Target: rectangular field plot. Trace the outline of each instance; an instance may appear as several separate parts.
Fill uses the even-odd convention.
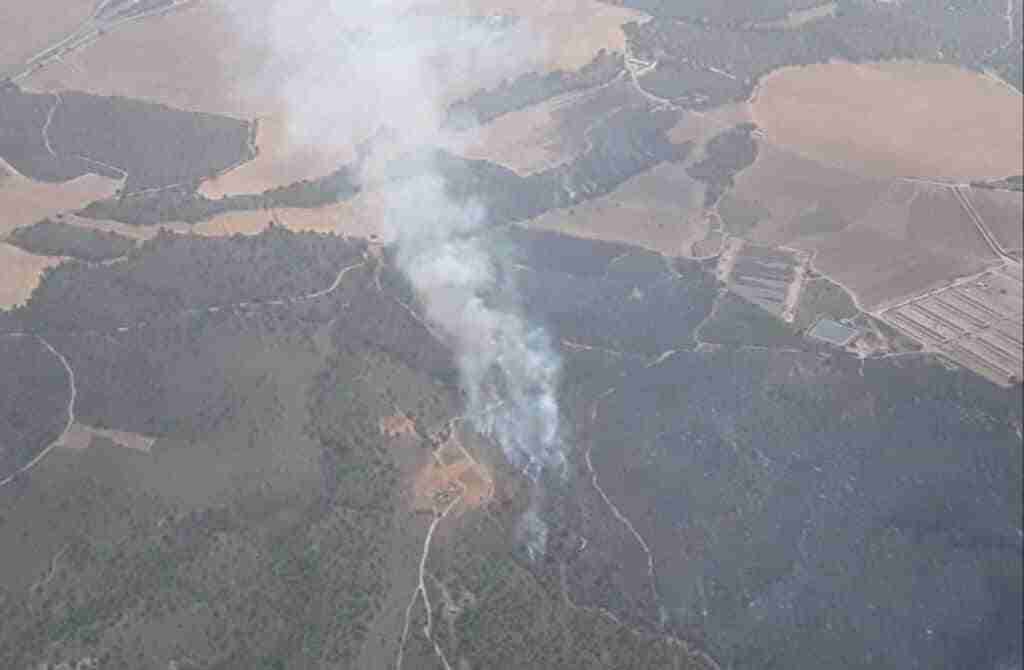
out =
[[[743,244],[734,249],[725,280],[731,290],[767,311],[788,321],[792,319],[792,312],[799,294],[805,272],[806,256],[797,252],[748,244]]]
[[[997,384],[1010,385],[1024,379],[1024,326],[1022,300],[1024,296],[1020,264],[1008,263],[1002,266],[949,286],[927,292],[880,312],[878,316],[894,327],[949,359],[984,376]]]

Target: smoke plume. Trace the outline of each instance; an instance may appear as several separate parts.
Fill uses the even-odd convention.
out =
[[[468,404],[465,412],[476,428],[499,443],[509,461],[537,482],[542,472],[562,469],[564,457],[557,397],[560,360],[543,329],[528,322],[504,261],[483,235],[489,213],[479,202],[456,200],[449,195],[440,169],[418,166],[415,178],[389,179],[386,168],[400,155],[419,155],[421,147],[458,147],[458,138],[444,130],[446,106],[482,87],[492,87],[537,66],[544,47],[522,22],[482,17],[455,17],[438,12],[438,5],[418,6],[410,0],[367,0],[361,1],[279,0],[260,23],[269,54],[265,66],[247,85],[284,96],[291,132],[297,141],[317,145],[345,142],[355,145],[385,128],[388,141],[371,143],[371,155],[363,163],[361,179],[381,195],[386,226],[396,243],[398,265],[416,291],[430,322],[454,350]],[[546,530],[538,517],[537,495],[521,529],[531,552],[543,551]]]

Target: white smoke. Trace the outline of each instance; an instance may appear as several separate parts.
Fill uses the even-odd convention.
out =
[[[546,469],[562,470],[564,459],[557,394],[560,360],[544,331],[525,320],[515,288],[483,233],[489,213],[479,203],[452,200],[439,169],[418,170],[416,178],[386,179],[385,167],[403,154],[411,154],[425,146],[458,147],[458,138],[444,130],[445,108],[457,99],[537,67],[545,49],[523,22],[443,14],[443,5],[418,5],[412,0],[276,0],[259,21],[257,39],[266,41],[267,61],[258,74],[245,80],[257,94],[283,95],[294,139],[312,145],[356,144],[385,128],[390,144],[374,143],[376,153],[363,163],[362,180],[381,192],[385,222],[397,243],[397,263],[417,292],[428,318],[454,350],[468,404],[467,415],[480,432],[494,437],[509,461],[536,481]],[[539,518],[535,501],[522,526],[531,554],[543,551],[546,530]],[[240,25],[252,27],[251,11],[242,11]]]
[[[443,179],[435,175],[415,178],[390,189],[386,213],[398,239],[398,264],[417,291],[428,318],[446,334],[457,356],[462,382],[468,397],[467,414],[481,432],[494,436],[510,461],[535,479],[543,469],[563,465],[559,410],[556,398],[560,361],[543,329],[529,325],[520,312],[517,295],[482,235],[478,234],[486,219],[486,211],[476,203],[456,203],[446,196]]]

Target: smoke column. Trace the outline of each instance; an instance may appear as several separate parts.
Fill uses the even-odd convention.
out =
[[[393,158],[427,146],[457,147],[457,138],[442,128],[446,107],[455,100],[536,67],[543,46],[519,23],[445,16],[416,10],[409,0],[332,1],[282,0],[274,3],[259,32],[269,35],[268,63],[249,83],[258,89],[283,91],[293,138],[312,145],[363,140],[384,127],[391,142],[383,149],[377,142],[360,178],[383,197],[385,224],[397,243],[397,263],[416,291],[430,322],[441,331],[454,351],[467,400],[467,415],[477,430],[495,439],[509,461],[535,482],[532,504],[520,528],[531,555],[543,551],[547,531],[538,516],[541,473],[553,470],[563,473],[564,456],[557,396],[560,360],[544,330],[526,321],[514,286],[482,233],[488,216],[480,203],[455,201],[448,195],[440,171],[429,166],[413,178],[389,179],[384,171]]]

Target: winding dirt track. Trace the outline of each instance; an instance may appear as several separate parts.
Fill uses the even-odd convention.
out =
[[[69,391],[69,399],[67,409],[67,418],[64,428],[58,437],[25,465],[11,475],[0,481],[0,487],[6,486],[20,475],[30,470],[43,460],[48,453],[62,441],[75,422],[74,408],[77,395],[77,387],[73,370],[65,357],[60,353],[47,341],[39,336],[35,336],[39,343],[57,358],[65,370],[68,377]],[[10,334],[9,337],[23,337],[23,334]]]

